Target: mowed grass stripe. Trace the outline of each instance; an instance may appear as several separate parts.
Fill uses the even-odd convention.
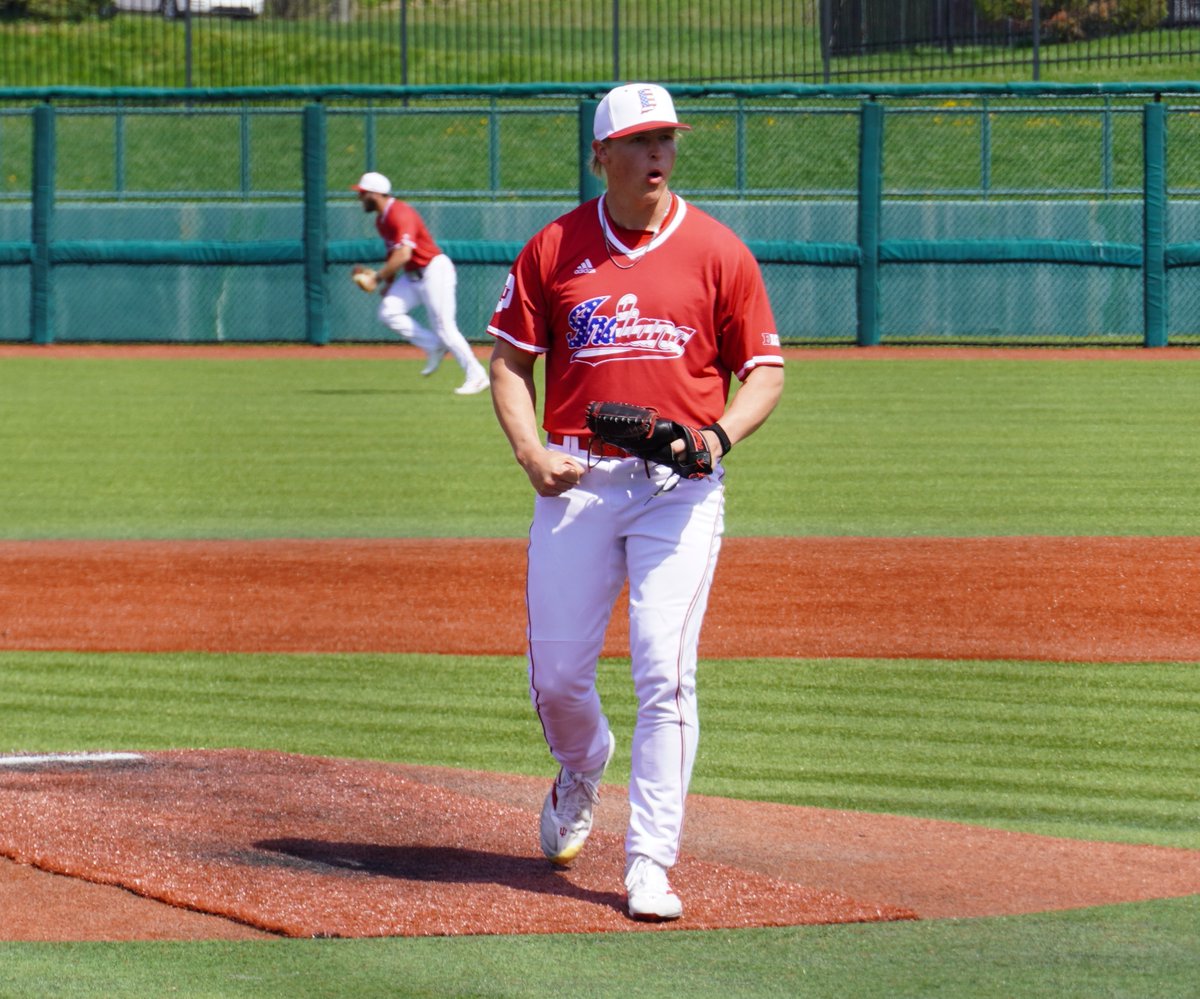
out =
[[[906,814],[1066,836],[1200,847],[1195,815],[1197,716],[1200,670],[1189,664],[1074,664],[860,660],[828,661],[704,661],[700,675],[702,733],[694,792],[809,806]],[[7,750],[152,749],[232,746],[546,775],[554,771],[528,700],[524,662],[521,658],[377,655],[284,655],[3,653],[0,657],[0,678],[8,697]],[[599,677],[605,706],[620,742],[610,779],[628,780],[628,743],[635,715],[626,662],[605,659]]]
[[[723,663],[708,663],[701,676],[702,739],[698,781],[711,793],[816,806],[914,814],[1067,835],[1070,828],[1085,829],[1089,837],[1170,843],[1180,834],[1195,843],[1196,742],[1200,729],[1195,708],[1200,672],[1191,664],[1081,664],[767,660],[726,672]],[[1170,832],[1154,839],[1144,826]]]
[[[0,463],[12,486],[0,492],[0,531],[6,538],[524,537],[533,495],[501,433],[487,399],[455,397],[453,370],[422,380],[418,361],[324,360],[72,360],[22,356],[0,364]],[[1058,360],[825,361],[815,352],[789,363],[784,400],[761,431],[729,457],[728,518],[730,536],[1195,535],[1195,497],[1200,494],[1200,365],[1192,362],[1065,362]]]

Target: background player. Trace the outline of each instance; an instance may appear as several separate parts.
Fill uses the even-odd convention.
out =
[[[529,689],[549,747],[561,769],[541,811],[541,845],[556,865],[574,860],[590,832],[597,788],[616,745],[595,686],[597,663],[614,600],[629,579],[631,668],[639,706],[631,746],[630,821],[626,837],[626,886],[630,916],[650,920],[679,918],[683,906],[670,887],[666,871],[676,862],[698,734],[695,676],[699,634],[723,530],[723,466],[701,479],[680,479],[667,468],[625,455],[586,436],[585,408],[594,399],[654,406],[663,417],[701,428],[715,459],[760,427],[783,392],[783,369],[778,337],[759,267],[735,234],[670,191],[679,124],[669,93],[654,84],[633,84],[613,89],[599,105],[594,121],[593,170],[606,179],[606,193],[547,225],[521,250],[488,330],[496,338],[491,363],[493,405],[515,456],[537,493],[530,535],[527,584]],[[538,356],[545,361],[544,447],[538,430],[534,370]],[[731,376],[743,383],[727,406]]]
[[[421,373],[428,376],[436,370],[446,352],[450,352],[463,369],[466,380],[455,392],[462,395],[478,394],[489,388],[487,373],[458,328],[456,317],[456,270],[452,261],[437,245],[420,215],[411,205],[393,196],[390,180],[378,172],[367,172],[350,188],[356,191],[364,212],[376,212],[376,227],[385,244],[387,256],[377,273],[383,297],[377,314],[380,321],[400,336],[413,342],[425,352],[427,361]],[[424,306],[432,331],[416,321],[410,313],[418,306]]]

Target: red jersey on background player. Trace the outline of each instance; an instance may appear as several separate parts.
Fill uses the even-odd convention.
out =
[[[376,315],[380,322],[424,351],[427,361],[420,374],[428,376],[434,373],[448,351],[464,369],[465,381],[455,392],[461,395],[479,394],[489,388],[486,372],[457,326],[457,278],[455,265],[436,243],[419,213],[409,204],[393,196],[389,178],[377,172],[367,172],[351,187],[357,194],[364,211],[376,213],[376,228],[385,244],[387,258],[376,273],[383,297]],[[417,307],[424,307],[432,330],[418,322],[411,314]]]
[[[654,84],[633,84],[613,89],[599,105],[594,122],[593,169],[606,180],[606,193],[549,224],[526,245],[515,264],[488,330],[496,339],[491,365],[493,405],[515,456],[537,493],[528,549],[527,597],[530,695],[559,772],[542,808],[539,833],[544,854],[556,865],[571,863],[589,834],[600,781],[616,747],[595,686],[597,665],[613,604],[625,581],[629,583],[631,670],[639,703],[631,750],[625,885],[630,916],[650,920],[680,918],[683,909],[666,876],[677,859],[686,796],[698,739],[695,675],[699,635],[723,530],[724,466],[701,478],[679,480],[669,468],[634,458],[587,438],[585,415],[588,402],[609,400],[655,407],[664,418],[700,427],[715,460],[759,427],[778,403],[784,381],[779,341],[759,268],[737,236],[669,190],[679,124],[669,93]],[[543,355],[546,361],[542,444],[536,406],[535,363]],[[743,384],[727,405],[731,377]]]

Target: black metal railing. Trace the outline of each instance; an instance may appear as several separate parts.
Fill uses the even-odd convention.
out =
[[[1060,68],[1124,66],[1146,59],[1192,61],[1200,54],[1200,0],[797,0],[505,0],[444,4],[417,0],[56,0],[0,0],[0,87],[91,86],[204,87],[360,84],[425,86],[538,82],[580,82],[648,78],[668,83],[923,81],[949,78],[1039,81]]]

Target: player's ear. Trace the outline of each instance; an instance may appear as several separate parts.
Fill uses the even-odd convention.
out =
[[[592,145],[592,154],[589,166],[592,174],[598,177],[603,177],[608,157],[608,146],[607,142],[598,140],[593,140]]]

